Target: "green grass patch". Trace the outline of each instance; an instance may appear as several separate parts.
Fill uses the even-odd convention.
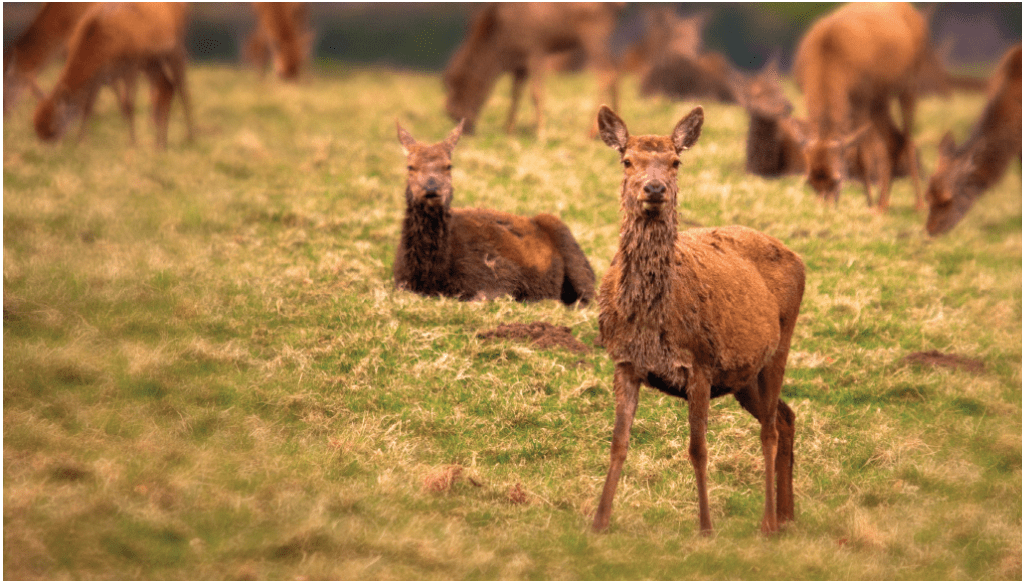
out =
[[[684,402],[644,389],[609,532],[597,536],[588,531],[607,468],[613,418],[612,365],[598,343],[597,307],[571,312],[558,303],[465,303],[398,292],[390,274],[404,206],[404,159],[393,128],[396,117],[421,140],[440,140],[453,126],[442,112],[442,86],[436,76],[330,64],[299,85],[257,81],[253,72],[222,65],[195,65],[190,72],[199,136],[186,145],[180,110],[174,105],[168,151],[153,152],[151,124],[139,115],[140,146],[131,149],[111,94],[103,91],[84,142],[43,145],[31,133],[31,103],[22,103],[4,123],[4,576],[11,579],[1021,579],[1021,185],[1019,164],[946,237],[927,238],[907,180],[894,184],[892,212],[880,218],[865,208],[858,184],[849,185],[836,208],[822,208],[797,176],[768,181],[742,172],[747,118],[738,106],[707,103],[705,133],[682,163],[679,214],[685,224],[745,224],[783,239],[807,264],[807,288],[792,345],[783,396],[796,413],[796,520],[773,539],[760,536],[763,472],[757,424],[729,397],[713,402],[709,428],[711,507],[716,537],[700,538]],[[454,154],[455,205],[558,215],[569,225],[600,278],[617,247],[620,170],[616,153],[586,135],[597,107],[593,76],[551,75],[547,82],[548,138],[535,140],[528,106],[512,136],[501,133],[510,82],[503,80],[485,107],[475,136],[463,137]],[[919,104],[918,137],[925,169],[934,169],[938,140],[948,128],[968,128],[984,106],[982,95],[958,94],[950,102],[929,96]],[[633,133],[667,133],[694,104],[640,100],[635,79],[623,80],[620,112]],[[477,335],[506,322],[566,325],[591,351],[581,354]],[[939,364],[906,359],[930,351],[968,360]]]

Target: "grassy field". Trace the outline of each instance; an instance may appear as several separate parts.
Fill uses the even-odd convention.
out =
[[[31,104],[23,103],[4,124],[3,210],[4,578],[11,579],[1021,579],[1021,168],[1017,162],[951,234],[928,239],[907,179],[896,183],[891,211],[882,218],[866,210],[860,185],[848,185],[837,208],[822,208],[798,177],[768,181],[742,172],[746,117],[738,106],[707,103],[703,136],[680,169],[680,219],[687,224],[752,226],[782,239],[807,262],[807,285],[782,395],[796,412],[796,520],[775,538],[759,536],[763,477],[757,424],[729,397],[713,402],[709,431],[710,493],[716,536],[699,538],[684,402],[644,389],[609,532],[598,536],[588,531],[608,462],[613,413],[612,364],[597,346],[597,307],[574,311],[555,303],[462,303],[396,291],[390,274],[404,207],[404,158],[394,133],[396,117],[419,139],[436,142],[450,130],[437,75],[327,67],[299,86],[286,86],[228,66],[196,65],[190,72],[199,137],[186,145],[179,107],[173,111],[169,150],[154,152],[145,93],[140,91],[140,146],[132,149],[108,91],[82,144],[41,145],[30,131]],[[455,205],[490,207],[520,214],[555,213],[569,225],[601,278],[618,244],[618,154],[585,135],[598,106],[593,76],[550,77],[548,138],[541,144],[531,135],[529,102],[516,135],[499,133],[508,100],[505,80],[486,106],[477,135],[463,138],[454,154]],[[938,139],[949,128],[962,140],[984,104],[981,95],[958,94],[948,101],[928,97],[920,106],[918,137],[926,170],[934,168]],[[633,133],[666,133],[694,104],[639,99],[634,78],[624,81],[620,112]],[[586,353],[478,336],[500,324],[538,321],[570,327]],[[965,359],[959,368],[914,363],[907,356],[932,350]]]

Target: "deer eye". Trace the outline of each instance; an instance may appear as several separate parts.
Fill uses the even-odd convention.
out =
[[[416,168],[414,166],[410,165],[408,165],[407,168],[408,171],[412,172],[416,171]]]
[[[622,159],[622,163],[625,168],[631,168],[632,164],[631,160],[627,159]]]
[[[445,166],[445,171],[451,171],[453,167],[451,166],[453,165],[449,164]]]
[[[678,169],[680,165],[680,161],[678,160],[673,160],[672,164],[672,168],[674,169]]]

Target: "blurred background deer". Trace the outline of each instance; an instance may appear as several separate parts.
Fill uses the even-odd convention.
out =
[[[308,25],[308,4],[303,2],[258,2],[252,4],[257,20],[257,27],[246,40],[244,50],[245,58],[256,66],[261,76],[265,76],[269,64],[272,63],[275,74],[283,80],[290,81],[297,80],[308,59],[314,36]]]
[[[188,8],[185,3],[115,3],[96,5],[84,14],[72,33],[67,61],[52,91],[39,102],[34,117],[35,132],[42,140],[55,140],[61,137],[71,121],[81,118],[84,125],[90,113],[100,85],[118,80],[125,82],[126,88],[122,106],[129,123],[130,140],[134,141],[133,117],[135,78],[140,70],[151,82],[158,149],[166,146],[169,115],[172,97],[176,92],[182,101],[189,139],[193,136],[190,100],[185,79],[185,65],[186,57],[183,40]]]
[[[579,48],[586,54],[586,61],[598,76],[599,92],[608,103],[617,104],[617,73],[608,44],[610,36],[615,28],[620,5],[597,3],[498,3],[486,5],[475,16],[465,40],[453,55],[444,72],[446,95],[445,110],[454,121],[465,119],[465,132],[473,133],[480,113],[498,78],[506,72],[512,75],[511,103],[504,127],[506,132],[512,132],[523,86],[529,78],[536,115],[537,134],[543,137],[545,124],[543,88],[546,58],[551,54]],[[596,125],[590,133],[596,135]]]

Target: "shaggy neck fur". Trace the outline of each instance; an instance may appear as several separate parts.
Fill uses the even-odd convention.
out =
[[[452,252],[450,238],[450,230],[451,210],[446,206],[416,205],[412,200],[412,193],[407,189],[407,206],[402,228],[401,245],[406,255],[410,274],[410,287],[415,291],[423,293],[440,293],[443,285],[449,278]]]
[[[747,138],[747,171],[764,174],[779,174],[782,169],[782,144],[779,135],[779,123],[777,119],[751,114]]]
[[[661,322],[661,315],[670,308],[673,280],[673,265],[676,253],[677,218],[674,206],[655,217],[649,218],[633,204],[623,203],[621,212],[623,217],[620,232],[619,257],[621,264],[618,300],[622,313],[626,315],[629,322],[635,322],[639,319],[649,322]],[[671,206],[676,199],[674,191],[668,199]]]

